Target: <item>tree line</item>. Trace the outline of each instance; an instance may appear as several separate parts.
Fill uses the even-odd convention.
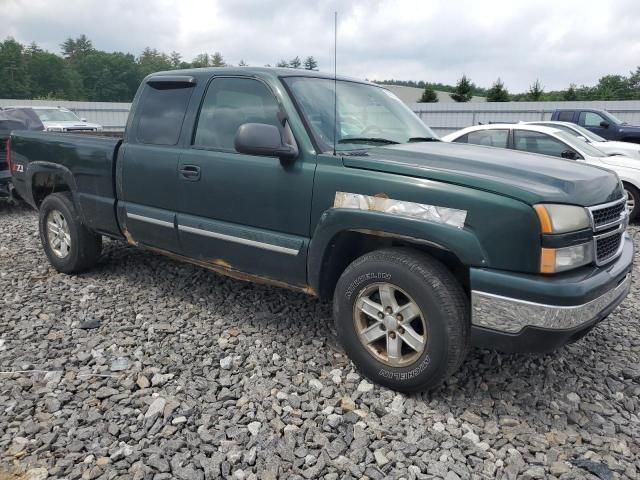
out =
[[[527,101],[556,101],[597,100],[629,100],[640,99],[640,66],[628,76],[618,75],[607,75],[601,78],[595,86],[590,86],[571,84],[566,89],[546,91],[538,78],[532,83],[526,92],[513,94],[509,92],[503,81],[499,78],[487,89],[479,87],[473,83],[469,77],[463,74],[455,86],[421,81],[405,81],[391,80],[375,81],[380,84],[405,86],[424,89],[419,102],[424,103],[438,102],[436,91],[449,92],[453,100],[457,102],[469,102],[473,96],[483,96],[490,102]]]
[[[174,51],[169,54],[147,47],[137,57],[130,53],[101,51],[95,48],[92,41],[83,34],[77,38],[69,38],[60,45],[60,54],[52,53],[41,48],[35,43],[26,46],[9,37],[0,44],[0,98],[77,100],[113,102],[131,102],[143,77],[153,72],[188,68],[230,66],[219,52],[199,54],[190,61],[185,61],[180,53]],[[290,60],[280,60],[276,66],[316,70],[319,64],[312,55],[302,59],[297,56]],[[249,66],[242,59],[237,66]]]

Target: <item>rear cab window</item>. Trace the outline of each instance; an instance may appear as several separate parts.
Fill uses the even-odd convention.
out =
[[[193,89],[194,84],[183,82],[153,82],[146,84],[137,110],[138,120],[136,131],[136,138],[139,143],[143,144],[172,146],[177,144],[186,112]]]
[[[572,122],[574,117],[574,111],[560,111],[558,115],[558,121]]]

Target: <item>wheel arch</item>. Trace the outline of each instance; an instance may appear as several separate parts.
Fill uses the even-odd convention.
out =
[[[330,209],[323,214],[315,232],[309,248],[308,267],[309,284],[321,299],[331,298],[336,284],[341,274],[352,261],[370,251],[390,247],[401,247],[410,248],[430,255],[441,261],[454,275],[466,290],[469,283],[469,265],[486,265],[486,256],[477,239],[470,231],[438,223],[376,212],[364,212],[356,210]]]

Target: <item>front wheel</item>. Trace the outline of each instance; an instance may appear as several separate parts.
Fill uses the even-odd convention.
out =
[[[94,266],[100,255],[102,247],[102,237],[92,232],[83,224],[76,210],[70,193],[66,192],[52,194],[46,197],[39,208],[39,231],[42,244],[49,261],[59,272],[68,273],[76,273],[84,271]]]
[[[460,366],[469,348],[469,324],[467,299],[459,283],[447,268],[432,257],[408,249],[392,248],[369,253],[357,259],[344,271],[337,284],[334,296],[334,317],[339,338],[349,356],[360,371],[375,382],[399,391],[410,392],[430,389],[438,385]]]
[[[637,217],[640,210],[640,194],[637,188],[629,184],[624,183],[624,187],[627,198],[626,204],[629,212],[629,217],[630,221],[635,220]]]

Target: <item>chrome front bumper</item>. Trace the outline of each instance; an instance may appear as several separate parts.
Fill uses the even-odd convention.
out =
[[[552,330],[562,330],[573,329],[596,320],[605,311],[611,306],[620,303],[629,292],[631,283],[631,273],[628,273],[618,285],[596,298],[584,304],[568,306],[551,305],[526,301],[474,290],[471,295],[472,311],[472,325],[510,334],[516,334],[526,327],[533,327]]]

